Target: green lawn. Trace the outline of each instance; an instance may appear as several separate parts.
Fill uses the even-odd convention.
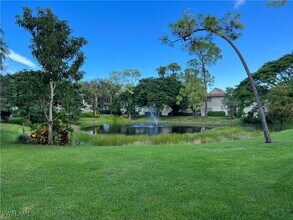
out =
[[[132,123],[132,120],[126,118],[121,116],[105,115],[104,115],[99,118],[95,118],[81,117],[78,122],[77,124],[80,126],[84,127],[89,126],[99,125],[104,124],[111,124],[115,123],[124,124]]]
[[[1,124],[1,214],[4,219],[17,214],[24,218],[45,219],[293,219],[293,199],[293,130],[288,130],[273,134],[273,144],[264,144],[263,137],[238,141],[195,145],[108,147],[55,147],[24,145],[14,144],[14,140],[21,130],[20,126],[16,125]]]
[[[210,125],[238,125],[240,124],[240,120],[238,119],[234,119],[232,120],[225,117],[203,117],[185,116],[169,116],[165,117],[162,117],[161,120],[164,123],[180,123],[185,124]]]

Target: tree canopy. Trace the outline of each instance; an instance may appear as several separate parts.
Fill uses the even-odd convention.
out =
[[[43,82],[44,73],[41,71],[24,70],[11,75],[6,75],[1,77],[3,82],[5,82],[4,92],[1,96],[1,103],[5,104],[10,107],[17,107],[18,109],[19,116],[26,119],[32,123],[43,123],[47,121],[43,114],[47,114],[47,107],[49,99],[47,94],[50,89],[49,85]],[[56,96],[53,104],[54,108],[53,115],[54,113],[55,118],[66,118],[67,121],[74,119],[79,115],[81,107],[80,85],[64,81],[56,86]],[[2,102],[3,98],[6,100]],[[60,110],[57,109],[62,106]]]
[[[140,80],[134,91],[135,93],[136,104],[139,106],[155,107],[158,110],[162,110],[166,107],[169,107],[173,109],[176,108],[176,97],[179,93],[181,86],[181,82],[173,77],[169,76],[170,77],[158,78],[148,78]]]
[[[115,88],[117,89],[116,94],[116,95],[113,100],[114,100],[113,106],[114,105],[116,110],[124,109],[128,114],[128,117],[131,118],[131,112],[135,111],[133,110],[135,105],[134,100],[134,89],[136,84],[141,76],[141,74],[139,70],[135,69],[127,69],[123,71],[114,71],[110,73],[110,80]]]
[[[177,95],[177,104],[181,104],[184,100],[184,98],[186,98],[188,105],[189,108],[193,110],[193,111],[197,116],[197,112],[201,110],[202,106],[204,100],[207,95],[206,91],[201,80],[198,76],[198,72],[200,72],[195,69],[189,68],[185,70],[184,79],[183,85],[179,92],[179,95]]]
[[[293,86],[293,53],[289,53],[276,60],[265,63],[253,76],[261,98],[266,105],[268,113],[270,118],[274,123],[279,124],[282,128],[283,123],[291,117],[293,113],[292,106]],[[238,104],[239,109],[240,113],[243,109],[243,108],[252,105],[254,101],[252,91],[248,89],[249,85],[248,79],[245,79],[237,86],[234,92],[234,95]]]
[[[166,77],[170,76],[179,78],[178,77],[178,76],[181,72],[182,68],[181,67],[178,63],[174,62],[171,63],[166,66],[161,66],[156,69],[158,73],[159,77]]]
[[[233,119],[235,117],[236,109],[238,105],[236,98],[234,93],[235,89],[231,87],[227,87],[225,91],[225,93],[224,98],[222,103],[225,107],[226,106],[229,116],[229,117]]]
[[[75,37],[71,36],[72,32],[66,20],[59,20],[57,16],[53,14],[52,10],[47,8],[45,9],[37,8],[37,13],[35,16],[29,7],[23,7],[23,15],[16,15],[16,23],[30,33],[32,37],[30,46],[33,55],[40,65],[41,65],[43,74],[42,79],[44,83],[49,84],[50,88],[47,93],[50,97],[46,105],[47,109],[44,113],[48,123],[48,144],[53,144],[53,106],[55,99],[57,85],[58,86],[66,81],[76,81],[81,79],[84,73],[78,69],[83,65],[85,57],[81,49],[87,42],[83,37]]]
[[[253,74],[253,78],[256,83],[260,96],[262,100],[267,100],[267,95],[271,89],[280,84],[287,85],[293,84],[293,53],[289,53],[276,60],[267,62],[263,66],[258,69],[258,71]],[[235,91],[235,95],[242,109],[243,108],[249,106],[254,102],[254,98],[253,93],[250,89],[250,83],[247,77],[236,87]]]
[[[81,49],[88,42],[82,37],[71,37],[72,32],[67,21],[63,20],[59,20],[57,16],[53,14],[52,10],[48,8],[44,9],[38,7],[36,16],[33,15],[33,11],[29,7],[24,7],[22,16],[18,15],[16,17],[16,22],[30,33],[32,37],[30,46],[33,55],[46,73],[45,81],[49,82],[51,81],[56,82],[62,80],[80,80],[84,73],[78,69],[83,65],[85,57]]]

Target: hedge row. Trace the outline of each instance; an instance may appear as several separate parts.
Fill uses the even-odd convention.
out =
[[[216,117],[225,117],[226,115],[224,111],[208,111],[207,114],[207,116]]]
[[[82,112],[80,116],[83,117],[91,117],[89,118],[93,117],[93,112],[83,112],[83,114]],[[100,113],[98,112],[96,112],[96,117],[95,115],[96,118],[100,117]]]

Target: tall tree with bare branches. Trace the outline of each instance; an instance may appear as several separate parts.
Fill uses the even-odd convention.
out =
[[[161,37],[161,41],[165,44],[172,46],[177,42],[183,42],[186,46],[198,43],[204,41],[209,42],[213,42],[214,35],[220,37],[226,41],[235,51],[240,59],[247,74],[253,91],[260,115],[264,132],[265,142],[270,144],[272,141],[268,127],[264,111],[263,106],[259,98],[258,92],[254,81],[252,75],[246,62],[240,51],[234,42],[241,34],[241,30],[243,29],[243,24],[239,20],[240,14],[236,14],[228,13],[222,18],[218,18],[213,15],[207,15],[199,14],[196,18],[191,14],[185,13],[184,16],[175,23],[170,24],[171,35],[176,39],[170,40],[169,35],[165,34]]]

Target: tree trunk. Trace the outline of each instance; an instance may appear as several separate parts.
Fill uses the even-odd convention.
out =
[[[110,114],[112,115],[112,96],[110,96],[110,100],[109,105]]]
[[[128,118],[131,119],[131,112],[129,108],[128,113]]]
[[[24,120],[22,123],[22,134],[25,135]]]
[[[207,107],[208,109],[207,104],[207,97],[205,97],[204,104],[205,105],[204,108],[204,117],[207,117]]]
[[[98,100],[98,98],[95,94],[94,99],[95,99],[94,102],[93,117],[97,116],[96,115],[96,112]]]
[[[203,81],[204,87],[206,94],[206,96],[204,102],[204,117],[207,117],[207,107],[208,109],[207,104],[207,88],[206,75],[206,71],[204,63],[202,66],[203,76]]]
[[[229,110],[230,118],[233,119],[234,119],[234,112],[233,107],[228,108],[231,110]]]
[[[51,145],[53,144],[53,106],[54,96],[54,92],[55,86],[53,81],[50,81],[50,95],[49,110],[48,127],[48,144]]]
[[[257,91],[256,86],[251,73],[242,55],[234,43],[228,38],[227,37],[220,34],[218,34],[230,44],[236,52],[240,59],[244,67],[251,85],[256,101],[261,119],[264,132],[265,142],[267,143],[271,143],[272,141],[269,130],[267,124],[265,116],[264,110],[260,101],[259,96]]]

